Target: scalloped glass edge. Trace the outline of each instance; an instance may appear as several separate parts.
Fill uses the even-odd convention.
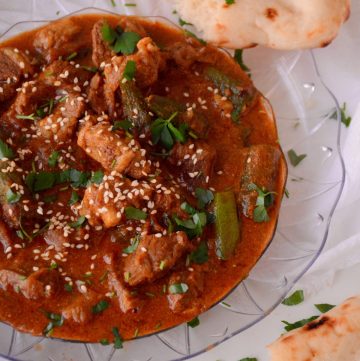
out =
[[[300,278],[304,275],[317,259],[325,246],[328,235],[332,217],[342,193],[344,186],[346,173],[344,160],[341,151],[341,116],[339,103],[335,96],[327,86],[323,80],[320,73],[314,54],[312,50],[307,50],[310,54],[312,62],[317,78],[328,94],[334,103],[334,107],[336,111],[337,130],[336,139],[336,153],[340,160],[341,174],[341,178],[337,194],[326,219],[326,225],[321,243],[319,247],[311,258],[297,275],[291,281],[287,283],[277,301],[265,310],[260,307],[252,297],[244,284],[245,280],[236,286],[221,300],[205,313],[209,312],[213,308],[221,303],[240,287],[243,286],[248,294],[261,313],[261,315],[237,330],[225,335],[219,340],[210,344],[203,348],[192,353],[189,353],[179,358],[171,359],[175,361],[185,360],[201,354],[213,348],[249,328],[263,319],[275,309]],[[108,10],[95,7],[87,7],[75,11],[57,19],[47,20],[39,20],[21,21],[12,25],[0,35],[0,41],[13,29],[22,24],[34,24],[34,27],[44,25],[52,21],[57,20],[71,16],[86,13],[105,13],[115,15],[119,14]],[[158,20],[179,28],[179,26],[164,16],[140,16],[152,20]],[[174,329],[165,330],[145,336],[130,342],[139,342],[143,339],[150,338]],[[64,343],[72,343],[81,344],[81,342],[47,338],[48,341],[55,340]],[[1,353],[0,351],[0,355],[6,359],[16,361],[23,360]],[[258,261],[264,256],[270,247],[276,232],[276,229],[274,234],[266,249]],[[95,360],[89,351],[87,345],[92,345],[84,343],[88,356],[91,360]],[[189,327],[186,326],[185,332],[187,340],[189,337]],[[174,349],[164,341],[160,339],[163,343],[179,354],[180,352]],[[109,356],[108,361],[112,358],[114,354],[114,349]],[[249,274],[250,277],[252,272],[256,267]]]

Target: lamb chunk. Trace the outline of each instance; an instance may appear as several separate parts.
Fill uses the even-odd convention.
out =
[[[117,298],[119,303],[120,310],[124,313],[131,311],[138,310],[142,306],[143,302],[130,291],[126,286],[122,276],[119,273],[117,267],[120,263],[113,252],[110,254],[105,254],[103,258],[106,265],[106,269],[108,273],[107,277],[109,290],[115,292]]]
[[[159,278],[171,269],[186,253],[192,249],[191,244],[184,232],[178,232],[158,238],[156,235],[149,235],[143,236],[135,252],[128,256],[124,262],[124,274],[128,275],[128,282],[130,286],[134,286],[150,282]]]
[[[135,76],[137,85],[141,88],[145,88],[153,84],[157,81],[159,72],[164,68],[164,61],[160,50],[150,37],[145,37],[138,42],[137,47],[138,51],[135,54],[127,56],[117,56],[111,59],[111,66],[105,67],[104,72],[106,80],[106,87],[112,91],[115,92],[123,78],[123,73],[126,65],[129,60],[136,62],[136,72]]]
[[[36,33],[33,44],[36,49],[49,64],[62,56],[67,56],[78,50],[81,47],[83,39],[80,35],[81,31],[81,26],[76,24],[75,19],[68,18],[51,23]]]
[[[70,85],[73,87],[77,85],[82,87],[91,77],[91,73],[82,68],[78,68],[74,65],[67,61],[61,60],[56,60],[47,66],[40,74],[38,80],[48,85],[52,85],[57,81],[61,83],[61,85]]]
[[[197,187],[206,187],[213,171],[213,167],[216,156],[216,151],[204,141],[199,140],[192,142],[187,142],[186,144],[176,143],[172,150],[168,160],[173,165],[178,166],[179,173],[181,181],[187,183],[191,189],[195,189]]]
[[[90,86],[88,92],[88,97],[89,103],[92,109],[98,114],[105,114],[108,110],[108,104],[111,103],[111,108],[115,110],[115,102],[112,96],[110,100],[106,99],[106,95],[104,93],[104,84],[103,79],[100,74],[96,73],[93,77],[90,82]]]
[[[109,62],[110,60],[115,54],[110,48],[107,43],[103,40],[102,33],[102,28],[105,23],[105,20],[100,20],[93,25],[92,34],[92,49],[93,47],[92,60],[93,62],[98,68],[102,62]]]
[[[70,303],[70,304],[63,309],[62,314],[65,319],[70,320],[76,323],[81,324],[85,324],[92,320],[93,317],[92,306],[96,304],[101,300],[101,296],[92,290],[88,289],[87,288],[87,292],[83,292],[80,287],[80,284],[77,284],[78,290],[83,295],[77,295]],[[85,297],[86,302],[83,301]]]
[[[192,313],[192,314],[196,311],[197,313],[201,312],[201,301],[200,297],[204,289],[204,273],[197,270],[192,272],[188,271],[179,272],[172,275],[169,281],[169,285],[184,283],[188,286],[188,290],[184,293],[173,294],[169,293],[167,297],[168,299],[169,307],[175,314],[182,313],[180,314]]]
[[[58,289],[59,280],[59,276],[57,270],[50,270],[45,268],[31,274],[27,277],[18,273],[14,271],[4,269],[0,271],[0,288],[4,290],[8,290],[12,287],[15,292],[21,292],[25,298],[35,300],[51,297],[55,295]],[[48,284],[50,287],[48,290],[45,288]]]
[[[16,90],[21,80],[25,75],[32,75],[34,71],[29,58],[25,54],[18,50],[12,48],[6,47],[0,49],[0,103],[11,98],[16,94]]]
[[[123,131],[112,131],[112,125],[106,122],[102,122],[94,125],[89,122],[88,121],[80,131],[78,137],[78,145],[86,151],[87,155],[99,162],[106,170],[129,174],[134,177],[141,178],[150,173],[150,165],[142,154],[139,143],[133,139],[129,140]],[[137,173],[135,168],[139,168],[142,167],[142,171]]]
[[[135,184],[127,178],[114,177],[112,181],[105,180],[99,185],[94,184],[87,188],[84,195],[79,212],[81,215],[86,217],[92,226],[104,224],[105,228],[113,227],[122,222],[126,218],[123,212],[124,207],[131,206],[141,209],[146,206],[147,202],[146,199],[151,199],[153,191],[147,182],[139,182],[138,190],[139,188],[139,194],[131,193],[131,199],[128,191],[131,187],[131,183]],[[105,193],[113,195],[113,197],[105,196]]]
[[[104,20],[99,20],[94,26],[92,30],[92,45],[93,49],[92,58],[94,64],[99,68],[102,62],[109,63],[112,57],[116,54],[112,51],[107,43],[103,39],[102,32],[102,28],[105,23]],[[147,36],[146,32],[142,26],[142,25],[132,19],[124,17],[120,21],[119,26],[125,31],[129,31],[137,33],[142,37]]]
[[[82,116],[85,110],[85,102],[83,98],[78,96],[74,93],[68,93],[66,99],[56,105],[52,114],[46,117],[37,123],[38,131],[38,135],[46,139],[52,139],[56,142],[64,142],[71,139],[76,129],[78,123],[78,119]]]

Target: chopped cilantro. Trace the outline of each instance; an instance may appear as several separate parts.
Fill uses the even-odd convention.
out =
[[[102,300],[97,303],[97,304],[92,307],[92,313],[97,314],[102,312],[108,308],[109,307],[109,303],[105,300]]]
[[[189,288],[187,284],[183,283],[177,283],[169,286],[168,290],[170,294],[183,294],[187,292]]]
[[[138,235],[130,240],[130,245],[127,247],[123,249],[123,253],[127,254],[131,254],[132,253],[136,250],[138,246],[140,241],[140,237]]]
[[[82,217],[79,217],[76,221],[69,224],[71,226],[69,227],[76,228],[80,228],[86,221],[86,217],[84,216],[80,216]]]
[[[55,327],[59,327],[63,325],[64,319],[62,315],[60,314],[45,312],[46,317],[50,320],[50,321],[43,331],[43,333],[45,336],[49,336],[52,334]]]
[[[192,328],[193,328],[197,327],[200,323],[200,321],[198,317],[195,317],[195,318],[188,322],[186,323]]]
[[[293,149],[290,149],[287,154],[288,154],[289,159],[292,166],[296,167],[303,159],[307,157],[307,154],[302,154],[298,155]]]
[[[123,74],[123,76],[125,79],[130,81],[134,79],[136,71],[136,62],[132,60],[128,60],[125,67]]]
[[[70,54],[65,60],[70,61],[76,57],[77,57],[78,53],[76,52],[74,52]]]
[[[147,213],[141,210],[131,206],[125,208],[125,214],[127,219],[130,220],[145,220],[147,217]]]
[[[115,349],[119,349],[123,347],[123,341],[120,335],[119,331],[117,327],[113,327],[112,330],[112,332],[114,336],[114,347]]]
[[[297,305],[303,302],[304,300],[304,294],[303,290],[297,290],[291,295],[283,300],[282,303],[284,305],[290,306]]]
[[[79,196],[77,192],[73,191],[72,190],[71,196],[68,202],[69,205],[73,205],[78,202],[80,197]]]
[[[205,206],[211,203],[212,200],[213,202],[214,197],[213,193],[209,190],[201,188],[196,188],[195,191],[195,195],[198,201],[198,207],[201,209],[205,208]]]
[[[325,313],[329,311],[335,307],[335,305],[327,304],[315,304],[315,306],[321,313]]]
[[[5,142],[0,139],[0,159],[5,159],[3,158],[9,159],[13,159],[15,156],[13,151]]]
[[[250,74],[250,69],[244,64],[243,59],[243,49],[236,49],[234,55],[234,57],[235,61],[239,64],[243,71],[244,70],[249,76]]]
[[[191,26],[194,24],[187,22],[181,18],[180,17],[178,21],[180,26],[184,26],[187,25]]]
[[[50,156],[48,160],[48,165],[51,167],[55,167],[58,161],[58,159],[60,155],[58,151],[53,151]]]
[[[201,43],[203,45],[207,45],[207,42],[204,40],[198,37],[192,32],[186,29],[185,31],[184,29],[184,32],[185,36],[194,38],[195,39]]]
[[[247,357],[245,358],[244,358],[238,361],[258,361],[257,358],[254,358],[250,357],[252,358]]]
[[[350,115],[349,117],[347,114],[346,106],[347,107],[346,103],[343,103],[343,105],[340,109],[341,121],[346,127],[349,127],[351,123],[352,119]],[[329,117],[332,119],[337,119],[337,111],[335,110],[333,114]]]
[[[93,172],[90,180],[92,182],[90,183],[100,184],[102,182],[104,175],[104,174],[102,170],[98,170],[98,171]]]
[[[104,338],[102,339],[100,339],[99,343],[103,345],[109,345],[110,343],[108,339]]]
[[[229,5],[235,4],[235,0],[225,0],[225,2],[228,6]]]
[[[196,250],[190,253],[190,261],[191,261],[197,264],[202,264],[208,261],[208,247],[206,241],[202,241]]]
[[[112,131],[115,131],[121,129],[126,130],[124,131],[129,131],[133,126],[132,122],[126,119],[125,120],[119,121],[114,122],[114,124],[112,128]]]
[[[64,285],[64,290],[68,292],[72,292],[73,290],[73,288],[71,284],[67,283]]]
[[[20,193],[16,193],[11,190],[11,188],[9,188],[6,194],[6,199],[7,203],[12,204],[16,203],[20,200],[21,196],[21,194]]]
[[[319,317],[320,316],[313,316],[307,319],[303,319],[293,323],[290,323],[286,321],[280,321],[286,325],[285,327],[284,327],[286,331],[290,331],[301,327],[313,321]]]
[[[256,207],[254,210],[253,216],[253,220],[258,223],[265,222],[269,221],[269,216],[267,210],[273,203],[274,202],[274,198],[275,192],[268,192],[265,188],[261,188],[256,185],[257,184],[251,183],[248,187],[249,190],[253,190],[257,191],[258,195],[256,203]]]

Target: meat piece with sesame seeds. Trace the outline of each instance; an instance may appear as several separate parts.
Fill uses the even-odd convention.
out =
[[[131,286],[135,286],[153,281],[163,276],[187,253],[192,250],[192,246],[186,234],[180,231],[164,236],[161,233],[159,238],[157,235],[146,235],[142,237],[136,251],[128,256],[124,262],[124,273],[128,273],[128,284]]]
[[[172,274],[169,281],[169,286],[173,284],[178,284],[182,283],[187,285],[188,289],[185,293],[179,293],[173,294],[169,293],[167,297],[170,309],[176,314],[188,314],[186,313],[192,314],[196,310],[201,310],[201,296],[204,289],[205,273],[200,271],[201,266],[194,265],[193,268],[196,268],[192,272],[188,271],[177,272]]]
[[[82,38],[80,35],[82,29],[80,25],[76,24],[75,20],[68,18],[67,18],[51,23],[36,33],[33,44],[36,49],[47,62],[50,63],[62,56],[68,56],[78,50],[82,44]]]
[[[173,148],[168,159],[171,165],[177,165],[177,172],[181,180],[186,183],[189,189],[193,190],[197,187],[207,187],[208,182],[212,175],[213,171],[213,167],[216,157],[216,150],[206,142],[201,140],[197,140],[195,141],[190,141],[185,144],[177,143]]]
[[[28,56],[22,52],[21,52],[9,47],[5,47],[0,49],[0,103],[11,98],[16,94],[16,90],[21,81],[24,77],[25,74],[31,75],[35,72]]]
[[[117,56],[111,59],[111,66],[105,67],[104,72],[106,81],[105,86],[113,92],[117,90],[123,78],[123,73],[126,65],[129,60],[136,62],[136,71],[135,75],[136,83],[140,88],[145,88],[153,84],[157,81],[159,72],[164,68],[165,64],[161,51],[150,37],[146,37],[137,42],[137,48],[138,50],[135,54],[127,56]]]
[[[140,151],[141,148],[138,142],[133,139],[128,138],[124,131],[112,131],[112,125],[104,121],[94,125],[90,122],[88,122],[81,129],[78,136],[78,145],[83,148],[87,155],[99,162],[105,170],[121,173],[129,174],[133,177],[142,178],[145,176],[140,172],[136,172],[135,167],[150,172],[150,165]]]
[[[9,247],[14,244],[14,240],[13,242],[11,235],[11,232],[8,226],[2,221],[0,221],[0,243],[2,244],[4,251]]]
[[[132,188],[130,179],[125,178],[115,177],[115,179],[111,181],[105,180],[99,185],[91,185],[86,190],[79,210],[79,214],[86,217],[92,226],[104,224],[105,228],[110,228],[122,223],[125,219],[124,208],[130,206],[141,209],[147,205],[147,202],[144,198],[150,199],[153,192],[152,188],[146,188],[139,186],[136,188],[144,190],[140,193],[130,192]]]
[[[50,270],[47,268],[42,268],[37,271],[32,273],[28,276],[20,274],[14,271],[5,269],[0,270],[0,289],[4,290],[8,290],[12,288],[16,292],[20,292],[26,299],[30,299],[34,300],[52,297],[55,295],[59,287],[59,273],[55,270]],[[48,292],[45,288],[46,285],[52,285]]]

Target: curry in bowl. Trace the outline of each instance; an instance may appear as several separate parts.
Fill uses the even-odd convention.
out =
[[[249,272],[271,241],[276,225],[287,172],[286,164],[278,142],[275,122],[269,103],[254,87],[249,77],[229,55],[176,28],[139,18],[94,14],[69,17],[7,40],[0,47],[0,198],[1,208],[0,231],[0,319],[25,332],[72,340],[121,344],[121,340],[143,336],[192,320],[225,297]]]

